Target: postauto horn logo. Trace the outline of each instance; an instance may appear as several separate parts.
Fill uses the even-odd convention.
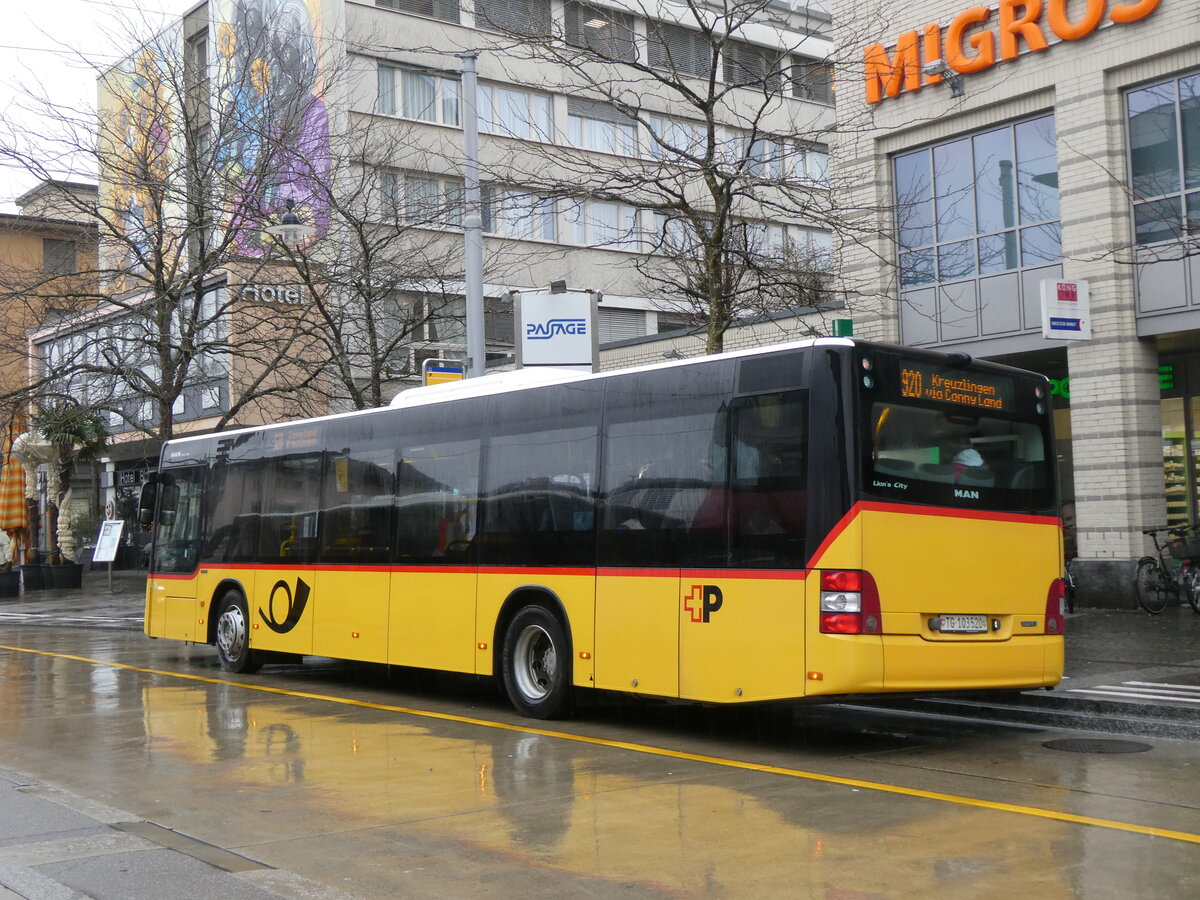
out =
[[[558,318],[550,319],[543,323],[532,322],[526,324],[526,338],[530,340],[547,340],[559,335],[580,336],[587,335],[587,320],[583,318]]]

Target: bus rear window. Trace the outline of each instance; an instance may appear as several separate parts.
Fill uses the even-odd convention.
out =
[[[1054,506],[1053,471],[1043,424],[990,415],[982,411],[932,407],[904,402],[875,402],[868,405],[866,442],[869,448],[864,485],[868,494],[923,503],[1014,511],[1044,510]]]

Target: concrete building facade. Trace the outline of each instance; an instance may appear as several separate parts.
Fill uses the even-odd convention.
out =
[[[960,351],[1037,370],[1051,377],[1060,450],[1062,493],[1084,583],[1094,598],[1129,603],[1132,563],[1152,549],[1142,530],[1196,521],[1200,476],[1200,381],[1200,19],[1195,4],[1178,0],[1019,1],[967,8],[962,3],[934,0],[915,4],[834,4],[842,62],[834,152],[835,184],[846,207],[855,211],[843,236],[841,257],[858,333],[907,344]],[[1042,282],[1085,281],[1090,291],[1090,341],[1043,338]]]

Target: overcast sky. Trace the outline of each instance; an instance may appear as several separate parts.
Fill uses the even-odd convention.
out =
[[[29,2],[5,1],[6,22],[0,40],[0,118],[30,134],[44,134],[47,126],[24,108],[30,106],[25,97],[29,91],[44,91],[50,98],[70,109],[92,108],[95,104],[95,66],[114,63],[128,47],[129,22],[138,23],[137,30],[149,35],[166,14],[177,16],[197,4],[198,0],[33,0]],[[0,212],[17,212],[13,199],[37,185],[38,179],[27,172],[0,165]],[[82,171],[71,175],[78,180],[94,180],[94,176]]]

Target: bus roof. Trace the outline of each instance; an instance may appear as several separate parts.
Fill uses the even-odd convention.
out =
[[[321,422],[374,414],[388,408],[403,409],[469,397],[477,397],[523,390],[545,385],[562,384],[626,374],[699,364],[710,360],[737,358],[819,346],[851,347],[860,342],[850,338],[817,337],[792,342],[734,350],[718,354],[691,357],[596,373],[546,367],[512,370],[476,378],[410,389],[400,393],[385,407],[280,422],[188,436],[171,439],[168,443],[174,446],[190,442],[209,439],[218,435],[223,438],[278,427],[291,427],[308,422]]]

